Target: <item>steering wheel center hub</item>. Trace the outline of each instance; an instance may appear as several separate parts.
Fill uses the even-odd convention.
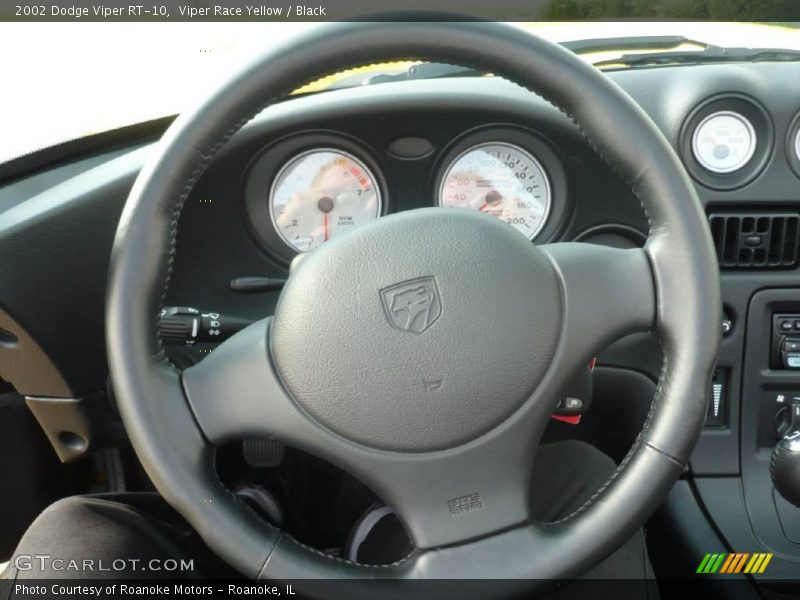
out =
[[[561,323],[561,297],[558,278],[548,258],[518,232],[493,218],[464,209],[434,209],[410,211],[384,218],[325,245],[301,261],[287,282],[270,331],[274,363],[294,400],[319,423],[351,441],[384,450],[419,452],[438,450],[464,443],[496,427],[528,400],[545,373],[557,345]]]

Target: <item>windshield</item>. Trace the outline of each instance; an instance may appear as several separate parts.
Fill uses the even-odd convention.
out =
[[[71,139],[178,113],[192,104],[244,60],[263,49],[276,44],[316,24],[310,23],[194,23],[0,23],[0,55],[3,59],[3,85],[5,92],[0,98],[0,162]],[[556,42],[604,38],[623,38],[653,36],[682,36],[693,41],[724,47],[776,48],[800,50],[800,31],[797,24],[715,23],[706,22],[553,22],[514,24]],[[628,52],[647,52],[648,48],[610,48],[581,55],[590,62],[608,61]],[[703,46],[687,42],[670,50],[701,50]],[[389,66],[395,70],[407,68],[407,64]]]

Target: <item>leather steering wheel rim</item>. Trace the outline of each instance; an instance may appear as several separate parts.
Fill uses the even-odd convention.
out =
[[[114,243],[106,305],[107,342],[110,370],[121,415],[138,457],[157,489],[192,525],[217,554],[248,578],[486,578],[529,579],[522,586],[578,576],[599,562],[630,537],[660,503],[688,461],[705,417],[706,395],[719,344],[721,303],[717,263],[702,207],[677,156],[647,115],[611,80],[563,48],[516,28],[492,23],[398,23],[338,24],[320,27],[260,57],[170,127],[136,181],[123,212]],[[195,367],[180,374],[166,358],[157,335],[157,317],[169,285],[181,207],[212,157],[248,120],[292,90],[329,73],[356,66],[401,58],[461,64],[494,73],[540,94],[573,119],[601,157],[629,184],[648,216],[651,231],[644,250],[614,250],[575,244],[554,244],[537,248],[492,219],[449,209],[428,209],[389,217],[318,250],[294,270],[274,316],[231,338]],[[554,305],[551,331],[540,316],[529,320],[543,340],[535,380],[525,381],[525,399],[501,405],[492,420],[449,430],[449,420],[436,443],[422,436],[406,448],[402,439],[380,446],[381,426],[365,424],[355,437],[349,423],[315,398],[318,389],[304,381],[290,362],[298,356],[290,342],[310,283],[326,267],[343,268],[340,256],[364,258],[364,246],[379,252],[382,243],[423,242],[427,222],[452,230],[453,240],[481,240],[502,246],[512,267],[540,280],[516,293],[542,294],[541,305]],[[289,443],[338,457],[355,474],[402,506],[414,503],[395,485],[433,488],[420,496],[420,517],[412,506],[399,511],[419,549],[405,560],[376,569],[325,556],[262,522],[219,482],[212,466],[214,446],[232,438],[284,433]],[[492,461],[505,457],[510,475],[525,478],[524,456],[531,457],[557,391],[581,362],[624,333],[653,330],[663,346],[664,363],[650,415],[633,448],[608,483],[576,513],[557,523],[539,525],[526,518],[524,500]],[[456,325],[446,323],[460,308],[451,302],[430,334],[390,338],[424,344]],[[422,255],[408,255],[404,265],[390,265],[398,274]],[[370,289],[375,307],[379,311],[379,289]],[[461,269],[454,255],[441,260]],[[509,342],[528,349],[529,338]],[[402,413],[412,425],[417,415]]]

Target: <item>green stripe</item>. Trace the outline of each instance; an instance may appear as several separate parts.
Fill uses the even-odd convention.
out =
[[[718,555],[718,559],[716,561],[707,572],[710,573],[715,573],[718,571],[727,555],[723,553]]]
[[[725,553],[713,553],[705,555],[695,573],[704,574],[712,574],[717,573],[722,566],[729,554]]]
[[[705,568],[710,559],[712,555],[707,553],[704,557],[696,571],[696,573],[703,573],[705,572]]]

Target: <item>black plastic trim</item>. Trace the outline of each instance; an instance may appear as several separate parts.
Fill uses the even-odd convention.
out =
[[[60,143],[0,163],[0,186],[17,179],[28,176],[40,171],[51,169],[64,163],[85,158],[97,153],[107,153],[117,149],[148,141],[153,141],[163,134],[176,117],[168,116]]]

